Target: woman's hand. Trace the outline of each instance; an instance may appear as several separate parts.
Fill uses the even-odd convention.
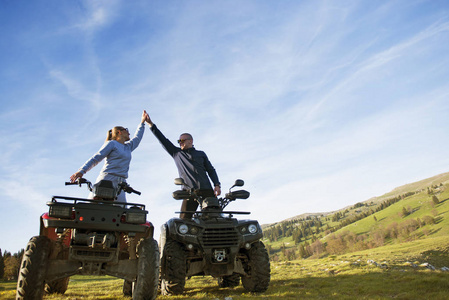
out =
[[[148,114],[144,109],[143,112],[141,120],[141,124],[142,124],[149,119],[149,115]]]
[[[78,178],[82,178],[83,176],[84,175],[80,172],[77,172],[73,174],[70,178],[71,182],[74,183]]]

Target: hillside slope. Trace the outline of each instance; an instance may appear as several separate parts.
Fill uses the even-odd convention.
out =
[[[399,195],[406,194],[407,192],[421,190],[425,189],[431,186],[442,184],[449,184],[449,172],[447,172],[425,179],[412,183],[403,185],[393,189],[393,190],[381,196],[375,197],[365,200],[361,200],[361,203],[368,203],[372,202],[377,203],[385,200],[386,199],[395,197]],[[274,223],[266,224],[262,224],[262,228],[266,228],[286,221],[290,221],[300,219],[304,219],[309,216],[319,216],[323,215],[325,216],[347,209],[346,207],[336,211],[323,212],[305,213],[290,217],[290,218]]]
[[[390,252],[398,251],[404,254],[411,255],[410,250],[415,249],[412,244],[420,244],[416,248],[418,256],[427,251],[439,253],[445,264],[449,264],[449,173],[445,173],[424,180],[399,187],[380,197],[357,203],[351,206],[332,213],[305,214],[273,224],[264,225],[264,240],[273,260],[287,260],[311,257],[315,258],[332,255],[375,249],[380,252],[382,248],[390,248]]]

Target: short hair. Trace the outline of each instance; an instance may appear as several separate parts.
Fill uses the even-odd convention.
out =
[[[189,133],[183,133],[179,136],[185,135],[189,136],[189,138],[193,140],[193,136]]]

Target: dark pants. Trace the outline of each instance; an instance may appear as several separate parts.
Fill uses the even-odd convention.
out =
[[[182,203],[181,208],[180,218],[185,219],[191,219],[193,215],[194,214],[190,212],[195,212],[199,205],[199,203],[193,199],[184,199]],[[211,189],[206,189],[202,190],[197,190],[196,193],[200,198],[213,197],[215,196],[213,190]],[[188,214],[183,212],[188,211]]]

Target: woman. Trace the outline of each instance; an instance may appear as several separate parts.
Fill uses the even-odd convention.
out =
[[[74,182],[81,177],[105,158],[105,163],[96,181],[109,180],[113,182],[116,189],[121,182],[125,182],[128,176],[128,172],[131,159],[131,152],[137,148],[143,136],[145,128],[145,121],[148,116],[147,112],[144,110],[142,115],[141,122],[134,136],[131,140],[130,138],[128,129],[120,126],[115,127],[109,131],[105,143],[97,153],[93,156],[75,173],[70,178],[71,182]],[[117,201],[126,202],[125,192],[121,192],[118,196]],[[93,198],[92,192],[88,198]]]

